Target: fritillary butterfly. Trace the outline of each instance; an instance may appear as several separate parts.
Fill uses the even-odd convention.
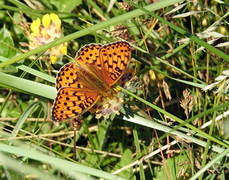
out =
[[[106,96],[110,90],[110,89],[122,76],[125,72],[128,66],[131,56],[131,52],[129,43],[123,41],[120,41],[109,44],[103,46],[99,44],[92,44],[86,45],[80,49],[76,55],[75,59],[77,64],[71,62],[62,67],[59,72],[56,78],[56,88],[58,92],[52,109],[52,120],[59,122],[72,119],[84,113],[90,109],[102,96]]]

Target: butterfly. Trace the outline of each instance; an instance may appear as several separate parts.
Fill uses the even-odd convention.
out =
[[[125,72],[127,68],[130,61],[131,56],[130,43],[123,41],[119,41],[102,46],[99,44],[92,44],[86,45],[79,50],[76,55],[75,59],[76,63],[71,62],[63,66],[58,73],[56,79],[56,83],[57,95],[54,102],[52,109],[52,119],[57,122],[65,121],[70,120],[84,113],[94,106],[98,100],[102,97],[106,97],[109,92],[111,88],[122,76]]]

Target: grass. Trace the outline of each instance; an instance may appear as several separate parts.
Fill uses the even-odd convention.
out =
[[[228,42],[228,15],[227,10],[229,2],[213,1],[183,2],[179,0],[161,1],[150,4],[146,1],[133,2],[127,1],[133,10],[120,8],[120,4],[116,1],[112,7],[109,1],[63,1],[59,2],[43,0],[38,4],[29,5],[15,0],[6,1],[2,0],[0,4],[1,11],[0,50],[0,103],[1,123],[0,138],[0,179],[95,179],[99,178],[110,179],[228,179],[228,105],[228,74],[227,70],[229,58],[228,51],[228,46],[215,47],[221,43]],[[134,82],[132,89],[126,90],[118,86],[125,94],[126,100],[120,115],[113,116],[107,120],[103,118],[97,120],[94,113],[87,112],[82,116],[83,122],[76,132],[76,136],[74,141],[74,131],[69,122],[63,122],[56,125],[51,119],[51,108],[57,93],[55,89],[55,78],[59,69],[73,58],[81,46],[92,43],[106,44],[117,40],[121,40],[124,36],[134,49],[130,65],[134,70],[138,78]],[[27,47],[23,47],[20,42],[28,43],[28,38],[21,26],[19,12],[23,12],[23,22],[30,23],[48,13],[57,13],[61,19],[64,36],[37,48],[24,52]],[[68,56],[63,56],[52,65],[48,57],[43,54],[48,49],[64,43],[68,42]],[[118,31],[116,24],[126,26]],[[179,42],[185,38],[189,40],[184,43]],[[215,40],[213,44],[206,43],[211,40]],[[76,151],[76,160],[73,152]],[[73,146],[76,141],[76,149]],[[198,49],[203,46],[203,50]]]

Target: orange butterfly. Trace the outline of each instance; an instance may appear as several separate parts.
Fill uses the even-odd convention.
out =
[[[72,119],[84,113],[94,106],[97,101],[103,96],[107,96],[110,89],[122,76],[125,72],[128,66],[131,56],[131,52],[129,43],[123,41],[120,41],[109,44],[103,46],[99,44],[92,44],[86,45],[80,49],[76,55],[75,59],[77,64],[71,62],[62,67],[59,72],[56,78],[56,88],[58,92],[52,109],[52,120],[59,122]]]

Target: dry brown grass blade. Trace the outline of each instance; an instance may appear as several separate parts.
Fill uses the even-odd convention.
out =
[[[189,115],[192,110],[193,106],[193,99],[191,94],[190,96],[190,92],[186,89],[183,91],[183,95],[184,99],[180,101],[180,104],[183,109],[184,109],[187,120],[189,117]]]
[[[170,100],[170,102],[172,98],[170,93],[168,85],[164,80],[163,78],[163,86],[164,92],[166,96],[166,98]]]

